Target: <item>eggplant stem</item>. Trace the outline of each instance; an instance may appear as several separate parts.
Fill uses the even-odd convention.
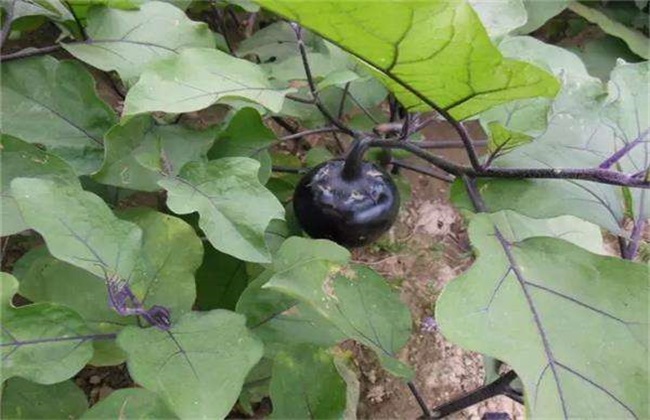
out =
[[[355,139],[351,147],[345,160],[341,176],[344,180],[349,181],[359,179],[362,175],[362,171],[363,157],[369,146],[370,139],[366,138],[359,139]]]

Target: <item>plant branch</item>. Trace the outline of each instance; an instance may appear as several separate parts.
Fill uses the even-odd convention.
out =
[[[297,42],[302,61],[313,102],[319,110],[329,121],[343,132],[357,138],[356,133],[333,116],[322,103],[318,94],[309,63],[305,45],[302,36],[302,29],[297,23],[290,23],[296,35]]]
[[[10,33],[15,11],[15,4],[17,0],[12,0],[10,6],[6,9],[6,13],[5,20],[3,24],[2,29],[0,33],[0,50],[3,46]]]
[[[439,141],[425,141],[416,143],[420,148],[425,149],[449,149],[464,148],[464,144],[457,140],[441,140]],[[488,140],[477,140],[473,142],[474,146],[478,147],[482,147],[488,144]]]
[[[511,382],[518,377],[515,372],[511,370],[491,383],[464,395],[459,398],[441,405],[431,410],[431,415],[428,419],[440,419],[492,397],[507,393]]]
[[[392,165],[401,168],[409,170],[446,182],[450,183],[454,181],[454,177],[443,173],[443,174],[436,173],[426,168],[410,164],[409,163],[393,159],[391,162]]]
[[[312,168],[303,168],[295,167],[279,166],[275,165],[273,166],[272,167],[272,171],[275,172],[284,173],[301,174],[301,175],[306,173],[310,171]]]
[[[27,48],[10,54],[0,55],[0,62],[5,62],[18,59],[25,58],[38,55],[42,55],[50,53],[62,49],[62,45],[54,45],[40,48]]]
[[[628,143],[623,147],[617,151],[599,165],[599,169],[609,169],[617,162],[639,144],[643,143],[650,132],[650,129],[647,129],[639,135],[636,139]]]
[[[310,135],[322,133],[326,133],[339,132],[340,130],[335,127],[323,127],[321,128],[306,130],[301,132],[297,132],[290,135],[284,136],[278,139],[281,141],[294,140],[299,139],[305,136]]]

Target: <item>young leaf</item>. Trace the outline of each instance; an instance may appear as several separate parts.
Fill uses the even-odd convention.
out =
[[[157,394],[142,388],[129,388],[115,390],[106,398],[101,400],[89,410],[83,414],[80,418],[86,420],[123,419],[178,419]]]
[[[292,237],[285,241],[273,262],[273,276],[263,287],[281,292],[309,305],[323,317],[333,324],[345,335],[369,347],[375,351],[387,370],[396,375],[406,377],[412,374],[408,368],[395,358],[398,350],[404,345],[410,336],[411,326],[410,312],[399,300],[382,277],[366,267],[359,266],[343,267],[350,257],[348,251],[329,241]]]
[[[23,419],[27,420],[42,419],[46,420],[59,419],[63,420],[77,418],[88,408],[88,402],[83,391],[73,381],[66,381],[51,385],[41,385],[15,376],[7,381],[3,388],[1,410],[3,419]]]
[[[273,405],[273,410],[271,418],[283,419],[294,418],[310,419],[325,418],[341,418],[345,412],[346,404],[346,384],[339,374],[335,365],[333,356],[325,349],[313,346],[300,346],[278,354],[274,359],[270,389],[270,394]]]
[[[18,289],[18,281],[8,273],[0,273],[0,280],[2,284],[2,302],[3,309],[1,315],[2,332],[0,336],[0,345],[4,367],[0,373],[0,382],[18,376],[43,384],[53,384],[69,378],[79,371],[90,359],[93,351],[91,341],[95,339],[111,337],[94,334],[86,325],[81,316],[71,309],[60,305],[45,303],[28,305],[17,308],[11,307],[11,299]]]
[[[265,242],[264,233],[271,219],[284,219],[284,210],[274,196],[259,183],[258,177],[259,163],[249,158],[231,157],[205,163],[192,162],[184,166],[178,177],[161,180],[159,184],[168,191],[167,203],[170,209],[179,214],[186,214],[198,211],[200,215],[199,225],[216,249],[245,261],[260,262],[270,262],[270,254]]]
[[[201,48],[193,48],[184,50],[173,57],[154,64],[145,71],[132,89],[128,92],[125,102],[124,116],[156,111],[172,113],[180,113],[200,110],[220,101],[239,98],[262,105],[273,112],[280,112],[285,94],[291,90],[277,90],[272,86],[264,72],[255,64],[245,60],[235,58],[218,50]]]
[[[19,209],[11,194],[10,183],[14,178],[25,177],[49,179],[58,183],[78,186],[79,182],[73,170],[61,159],[56,156],[43,151],[37,147],[11,136],[5,135],[0,135],[0,150],[2,150],[0,161],[2,168],[2,174],[0,188],[2,215],[0,226],[1,236],[11,235],[29,228],[23,219]]]
[[[177,175],[181,168],[188,162],[205,160],[207,152],[211,146],[217,133],[216,127],[201,131],[193,130],[178,124],[168,125],[157,125],[150,116],[140,116],[128,120],[122,124],[114,126],[105,136],[105,145],[106,149],[104,161],[98,172],[93,175],[93,179],[104,184],[144,191],[155,191],[161,189],[156,183],[165,176],[172,176]]]
[[[129,327],[119,334],[118,343],[127,353],[129,371],[134,380],[145,388],[157,393],[166,404],[181,418],[224,418],[237,400],[246,376],[263,354],[263,345],[246,329],[244,316],[223,310],[216,310],[208,312],[191,312],[186,314],[167,331]]]
[[[227,127],[220,133],[215,143],[208,153],[209,160],[213,160],[225,157],[234,157],[238,156],[251,158],[260,162],[259,177],[260,183],[266,184],[271,174],[271,168],[272,164],[270,155],[268,149],[277,139],[276,135],[269,128],[265,126],[259,113],[254,108],[243,108],[236,113],[229,122]]]
[[[490,134],[490,138],[488,144],[488,150],[493,153],[498,152],[504,152],[530,142],[533,138],[526,134],[510,130],[496,121],[488,123]]]
[[[529,415],[546,418],[593,417],[616,418],[645,418],[648,414],[648,359],[647,280],[650,275],[647,266],[609,257],[592,254],[562,240],[540,237],[524,239],[512,238],[499,222],[494,223],[488,215],[476,215],[470,225],[470,239],[479,252],[479,258],[471,269],[446,287],[436,305],[436,319],[447,338],[467,348],[498,358],[513,367],[524,383]],[[515,341],[526,345],[511,345]]]
[[[58,185],[49,180],[26,178],[19,178],[12,181],[11,190],[26,223],[42,235],[50,251],[54,257],[86,270],[102,278],[107,274],[118,274],[120,278],[127,279],[133,273],[142,239],[142,231],[137,225],[118,219],[98,196],[84,191],[75,186]]]
[[[380,7],[360,7],[356,4],[342,1],[332,1],[313,3],[261,0],[261,5],[290,19],[297,21],[348,51],[367,64],[408,110],[429,110],[431,102],[447,110],[458,119],[465,119],[495,105],[516,99],[539,96],[554,96],[559,85],[552,76],[530,64],[504,59],[491,42],[474,11],[466,2],[450,2],[446,1],[385,3]]]
[[[93,7],[88,11],[86,32],[88,36],[87,41],[76,43],[63,43],[62,46],[75,57],[93,66],[105,71],[115,70],[127,84],[133,83],[148,66],[162,59],[174,56],[185,48],[214,48],[215,40],[206,23],[191,21],[183,11],[168,3],[157,1],[143,3],[138,10],[121,10],[105,7]]]
[[[101,164],[104,133],[117,121],[113,111],[96,95],[94,79],[80,63],[72,61],[59,61],[49,56],[5,62],[1,70],[1,105],[3,110],[2,131],[31,143],[38,143],[47,147],[48,151],[62,158],[72,166],[78,174],[88,174],[94,172]]]

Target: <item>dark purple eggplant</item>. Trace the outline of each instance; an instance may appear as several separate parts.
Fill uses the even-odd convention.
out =
[[[398,190],[390,175],[374,164],[361,159],[365,150],[364,142],[356,142],[346,159],[334,159],[323,163],[313,168],[301,180],[294,191],[293,202],[295,213],[302,228],[311,238],[328,239],[347,247],[358,247],[371,243],[389,229],[395,221],[398,213],[400,202]]]

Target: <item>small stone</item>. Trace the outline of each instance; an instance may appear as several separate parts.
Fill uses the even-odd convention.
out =
[[[94,375],[89,378],[89,383],[93,385],[96,385],[100,383],[101,382],[101,378],[97,375]]]

